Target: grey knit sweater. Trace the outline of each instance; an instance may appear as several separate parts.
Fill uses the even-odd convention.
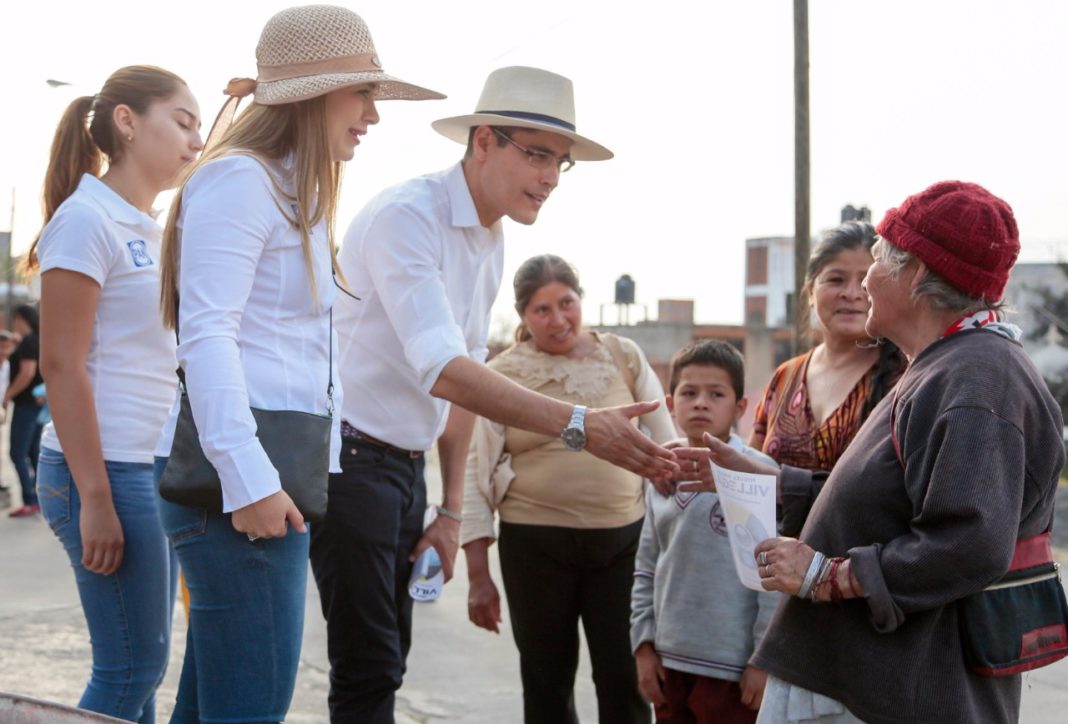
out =
[[[898,386],[898,395],[885,398],[865,423],[815,499],[800,537],[815,549],[834,556],[848,555],[868,597],[835,604],[813,603],[790,596],[776,612],[753,662],[781,679],[842,701],[857,716],[867,722],[1016,722],[1019,714],[1021,677],[987,678],[969,673],[962,660],[956,601],[982,589],[1007,571],[1017,538],[1037,535],[1051,526],[1056,485],[1065,461],[1060,410],[1021,346],[990,330],[961,332],[935,342],[918,355]],[[787,520],[792,506],[804,508],[817,490],[810,476],[791,468],[783,472],[783,502]],[[895,398],[897,431],[904,467],[894,452],[890,427]]]
[[[715,493],[681,492],[665,498],[649,485],[646,495],[646,514],[635,564],[635,576],[632,594],[631,641],[634,651],[645,641],[652,641],[664,667],[709,677],[738,681],[782,594],[754,591],[742,585],[736,572],[718,497]],[[743,444],[739,436],[732,434],[730,444],[764,463],[776,465],[771,458]]]

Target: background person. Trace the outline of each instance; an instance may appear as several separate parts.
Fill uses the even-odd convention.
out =
[[[812,310],[813,325],[820,341],[813,349],[782,364],[775,372],[756,407],[753,430],[748,443],[781,463],[813,470],[831,470],[867,416],[894,385],[904,367],[904,361],[893,343],[874,343],[864,329],[870,302],[861,282],[872,262],[871,248],[875,241],[874,228],[866,222],[848,221],[824,234],[809,260],[803,292]]]
[[[559,436],[534,433],[479,418],[468,460],[465,487],[465,520],[460,531],[469,571],[469,619],[478,626],[497,633],[501,618],[499,593],[489,574],[488,549],[494,541],[494,513],[499,512],[501,569],[520,661],[525,722],[577,722],[573,691],[579,651],[578,625],[583,626],[591,660],[601,722],[649,722],[650,708],[641,697],[629,644],[630,592],[645,506],[642,478],[588,453],[569,450]],[[545,255],[526,260],[514,277],[515,307],[521,318],[514,345],[490,361],[490,368],[527,388],[558,400],[594,407],[609,407],[663,397],[661,385],[636,343],[621,337],[593,332],[582,326],[581,289],[576,271],[560,257]],[[659,443],[677,437],[666,408],[658,408],[640,419]]]
[[[0,330],[0,400],[3,399],[10,381],[10,356],[15,347],[15,339],[14,334],[6,330]],[[7,508],[10,504],[10,487],[0,479],[0,508]],[[4,405],[0,410],[0,425],[7,422],[7,409]]]
[[[761,639],[780,595],[754,591],[742,585],[737,574],[722,507],[716,492],[692,492],[681,485],[674,494],[666,497],[650,487],[646,492],[646,510],[636,562],[631,601],[631,638],[642,694],[654,704],[657,721],[674,724],[753,723],[763,695],[766,673],[748,663],[756,645]],[[769,465],[776,465],[771,458],[744,444],[731,429],[746,411],[744,360],[736,348],[726,342],[707,340],[681,348],[672,358],[667,406],[690,446],[701,446],[705,432],[745,455]]]
[[[35,515],[40,510],[36,489],[36,470],[38,461],[41,427],[37,421],[39,406],[32,393],[33,388],[43,381],[39,367],[39,310],[33,305],[21,305],[15,309],[13,317],[13,330],[21,339],[9,359],[10,379],[2,404],[4,411],[13,402],[10,423],[9,453],[19,479],[22,495],[22,505],[9,513],[10,517],[23,517]]]

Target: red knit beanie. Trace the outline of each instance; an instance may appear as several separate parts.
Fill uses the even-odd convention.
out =
[[[1001,300],[1012,268],[1020,251],[1018,230],[1010,205],[977,184],[957,181],[944,181],[908,198],[897,208],[890,209],[876,229],[880,236],[895,247],[912,253],[956,289],[972,297],[995,303]]]

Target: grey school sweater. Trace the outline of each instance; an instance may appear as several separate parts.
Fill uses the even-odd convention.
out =
[[[1057,481],[1065,460],[1060,409],[1020,345],[986,329],[958,333],[933,343],[917,356],[898,385],[895,424],[904,467],[895,453],[890,429],[895,396],[885,397],[860,430],[816,497],[799,537],[815,549],[834,556],[847,556],[868,597],[830,605],[790,597],[778,608],[753,662],[781,679],[842,701],[854,715],[871,724],[895,722],[1015,722],[1019,715],[1021,676],[994,678],[973,675],[963,663],[956,602],[995,581],[1008,569],[1017,539],[1040,534],[1051,525]],[[783,468],[783,508],[804,504],[809,477],[795,469]]]
[[[646,495],[646,513],[636,560],[632,594],[631,641],[634,651],[645,641],[652,641],[665,667],[704,676],[733,681],[738,681],[782,594],[756,591],[743,587],[736,573],[718,496],[714,493],[678,493],[666,498],[649,485]],[[775,466],[773,459],[743,444],[739,436],[731,434],[731,445],[760,461]]]

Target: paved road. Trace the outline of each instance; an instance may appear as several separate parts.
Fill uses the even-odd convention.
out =
[[[69,704],[77,703],[89,668],[88,639],[68,563],[58,543],[41,519],[11,520],[0,514],[0,689]],[[497,724],[521,721],[521,697],[516,656],[507,623],[498,637],[471,626],[466,617],[466,572],[461,564],[456,581],[448,585],[440,601],[417,605],[414,641],[409,671],[397,704],[398,722],[464,722],[470,724]],[[327,667],[325,633],[314,583],[309,583],[303,657],[289,722],[301,723],[326,722]],[[1068,659],[1056,665],[1032,673],[1025,678],[1022,721],[1028,724],[1063,723],[1068,705]],[[175,619],[171,665],[159,697],[159,720],[165,722],[171,708],[184,646],[185,621],[181,615]],[[576,699],[583,722],[596,722],[596,707],[587,660],[582,660]],[[2,479],[12,481],[14,477],[5,461]],[[1068,507],[1068,487],[1060,492]],[[1068,550],[1063,551],[1060,559],[1068,562]]]

